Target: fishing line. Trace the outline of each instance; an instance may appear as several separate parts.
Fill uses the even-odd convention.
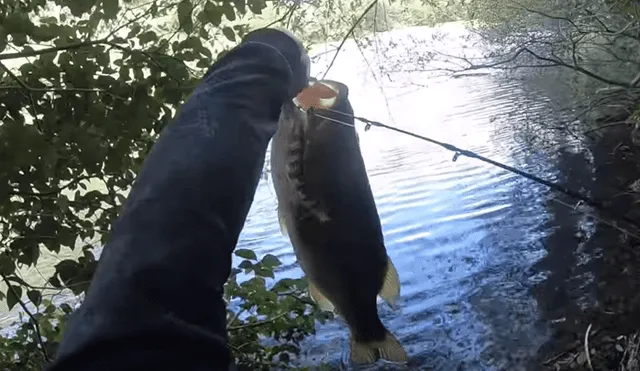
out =
[[[640,223],[607,207],[601,202],[592,199],[587,195],[564,186],[557,184],[521,170],[501,163],[470,151],[458,147],[448,143],[443,142],[402,129],[387,125],[377,121],[335,110],[326,108],[320,109],[309,109],[308,114],[313,115],[331,122],[355,128],[355,125],[323,115],[317,111],[324,111],[333,113],[357,120],[365,124],[365,131],[367,131],[372,127],[378,127],[393,131],[419,139],[442,147],[455,153],[451,161],[455,162],[460,156],[464,156],[476,159],[502,169],[516,174],[569,196],[610,215],[617,219],[627,222],[637,228],[640,228]],[[616,225],[615,228],[623,230]],[[610,226],[611,223],[604,223]],[[630,235],[633,234],[624,231]]]

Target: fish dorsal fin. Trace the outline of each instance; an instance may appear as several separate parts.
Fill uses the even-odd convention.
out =
[[[386,302],[390,305],[392,309],[395,309],[395,302],[400,293],[400,287],[399,276],[395,267],[391,259],[388,256],[387,270],[384,279],[383,285],[378,295]]]
[[[324,296],[319,290],[317,286],[310,281],[308,285],[310,297],[315,301],[318,306],[320,310],[327,311],[334,311],[335,307],[334,306],[329,299]]]

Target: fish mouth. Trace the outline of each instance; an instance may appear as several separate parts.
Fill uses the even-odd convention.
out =
[[[331,109],[336,105],[341,89],[330,82],[314,80],[316,81],[310,81],[308,87],[302,90],[293,100],[294,105],[305,112],[311,108],[320,109]]]

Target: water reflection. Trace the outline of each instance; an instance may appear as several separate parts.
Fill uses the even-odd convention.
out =
[[[408,348],[412,369],[457,370],[512,370],[539,369],[539,355],[564,334],[576,334],[586,319],[585,308],[593,307],[603,291],[592,289],[598,277],[593,273],[602,250],[585,244],[594,227],[585,216],[570,207],[574,200],[568,200],[531,181],[475,160],[462,157],[453,163],[453,154],[441,148],[410,137],[377,128],[364,132],[359,127],[362,150],[381,218],[388,251],[398,269],[402,283],[402,310],[395,312],[380,306],[381,318]],[[380,79],[368,79],[361,52],[353,45],[344,49],[329,77],[347,83],[356,114],[388,123],[391,115],[396,126],[464,148],[578,190],[597,188],[591,165],[594,155],[577,144],[575,135],[563,129],[569,119],[558,102],[566,99],[566,92],[546,88],[539,75],[515,80],[487,74],[455,79],[434,78],[425,80],[424,73],[397,75],[380,89]],[[287,264],[280,275],[301,275],[286,240],[270,235],[276,233],[273,196],[268,195],[267,184],[260,184],[261,197],[253,207],[253,225],[243,233],[243,241],[257,231],[269,237],[260,244],[261,251],[278,254]],[[327,361],[338,369],[345,354],[347,331],[341,320],[320,327],[317,336],[306,342],[308,365]],[[429,87],[417,89],[411,83],[417,80]]]
[[[539,315],[538,302],[529,289],[542,278],[532,267],[548,252],[542,242],[549,231],[546,223],[549,218],[545,205],[548,191],[542,186],[476,160],[465,158],[452,162],[453,153],[417,139],[377,128],[364,132],[360,129],[360,141],[383,226],[388,252],[398,269],[402,283],[402,311],[393,312],[381,304],[381,318],[406,346],[414,369],[463,370],[519,369],[530,363],[540,347],[549,338],[549,330]],[[385,122],[385,116],[393,115],[396,126],[468,149],[506,164],[523,167],[547,178],[556,172],[554,158],[547,156],[530,157],[514,139],[513,127],[504,123],[529,123],[531,113],[554,121],[553,113],[547,104],[551,99],[533,99],[522,86],[522,81],[516,82],[489,75],[435,81],[421,91],[411,87],[411,75],[405,76],[406,81],[395,80],[383,89],[388,98],[384,100],[377,82],[356,70],[361,56],[357,49],[346,47],[328,77],[348,83],[356,114]],[[343,358],[347,331],[339,320],[320,327],[317,336],[306,342],[309,363],[329,362],[337,368]],[[266,237],[276,233],[273,197],[263,182],[242,239],[254,240],[254,231]],[[287,276],[302,274],[296,265],[290,248],[283,237],[269,237],[259,246],[260,252],[276,253],[288,266],[279,274]]]

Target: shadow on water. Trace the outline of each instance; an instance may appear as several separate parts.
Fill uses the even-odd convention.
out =
[[[411,370],[539,370],[541,362],[583,334],[588,323],[594,323],[594,328],[609,325],[636,326],[637,282],[638,256],[621,248],[619,232],[608,227],[596,226],[593,219],[572,208],[574,201],[529,180],[464,156],[453,162],[453,153],[416,139],[375,128],[360,135],[360,142],[383,227],[388,252],[398,269],[402,286],[401,310],[394,312],[381,304],[380,318],[408,349]],[[640,161],[627,159],[624,166],[610,163],[613,139],[584,148],[559,128],[571,119],[557,109],[557,102],[568,97],[541,89],[534,78],[510,79],[489,74],[457,79],[428,79],[428,88],[411,89],[411,82],[425,77],[413,75],[393,76],[383,90],[363,70],[360,50],[347,44],[328,77],[348,84],[355,114],[388,123],[391,114],[396,126],[442,141],[448,142],[577,190],[608,198],[627,186]],[[275,216],[275,203],[270,183],[262,181],[238,247],[251,247],[260,254],[273,253],[285,263],[277,277],[296,277],[302,275],[287,240],[279,234]],[[339,369],[347,347],[347,328],[340,319],[318,327],[317,335],[305,341],[305,365],[324,363]],[[628,208],[632,203],[621,195],[615,202]],[[615,179],[623,173],[627,179]]]
[[[541,312],[546,318],[555,319],[552,325],[555,331],[554,341],[543,347],[541,355],[559,354],[583,344],[587,326],[592,325],[590,336],[596,344],[596,358],[593,362],[607,369],[616,369],[620,366],[612,362],[604,348],[614,346],[617,335],[627,335],[640,329],[640,251],[640,237],[631,229],[635,237],[597,221],[595,217],[587,216],[568,207],[551,202],[547,207],[556,220],[572,220],[573,228],[556,228],[547,240],[548,255],[540,262],[537,268],[550,270],[549,278],[538,285],[534,293],[540,305]],[[640,220],[637,206],[637,198],[628,189],[629,185],[640,177],[640,156],[629,139],[628,129],[609,131],[606,136],[589,146],[593,162],[591,179],[585,174],[587,159],[579,154],[560,153],[557,159],[558,167],[568,183],[583,187],[594,199],[609,200],[609,207],[636,220]],[[630,228],[623,223],[619,223],[620,228]],[[583,179],[584,183],[576,183],[576,179]],[[609,223],[611,219],[597,217]]]

